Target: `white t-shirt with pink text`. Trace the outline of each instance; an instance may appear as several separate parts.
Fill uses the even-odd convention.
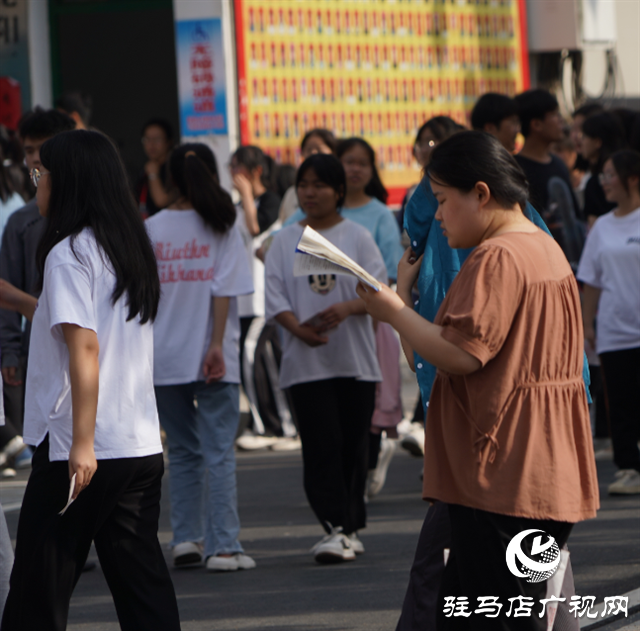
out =
[[[195,210],[163,210],[146,220],[147,229],[154,246],[162,291],[158,314],[154,324],[154,385],[172,385],[189,383],[205,379],[202,368],[205,354],[209,345],[213,328],[212,297],[231,297],[223,344],[226,373],[221,381],[227,383],[240,383],[239,362],[239,341],[240,331],[236,296],[253,293],[253,282],[240,233],[235,226],[222,234],[213,231]]]

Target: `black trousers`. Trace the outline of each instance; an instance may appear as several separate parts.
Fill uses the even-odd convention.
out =
[[[435,631],[440,587],[445,567],[444,558],[444,548],[451,548],[451,529],[447,504],[436,502],[429,508],[420,534],[417,548],[410,574],[410,579],[396,631]]]
[[[448,505],[437,501],[429,508],[420,534],[415,556],[410,575],[410,579],[396,631],[435,631],[439,605],[438,598],[445,568],[443,552],[445,548],[451,549],[451,528]],[[561,597],[565,597],[567,601],[559,603],[553,627],[554,631],[579,631],[579,621],[571,612],[570,601],[575,592],[571,561],[569,560],[562,586]]]
[[[640,471],[640,453],[637,444],[640,439],[640,348],[601,353],[600,357],[613,447],[615,464],[621,469],[635,469]]]
[[[298,421],[302,447],[304,470],[304,487],[309,502],[317,517],[327,532],[333,527],[342,527],[345,533],[350,534],[366,526],[366,514],[364,496],[368,467],[368,444],[369,430],[375,404],[375,383],[359,381],[353,378],[336,378],[294,385],[290,389]]]
[[[19,519],[15,560],[10,582],[10,589],[1,626],[2,631],[66,630],[70,599],[87,557],[92,541],[94,541],[102,569],[113,597],[121,628],[125,631],[178,631],[180,627],[176,596],[157,536],[163,468],[162,453],[148,457],[100,460],[92,481],[62,516],[57,515],[67,502],[69,483],[68,461],[48,461],[49,442],[47,437],[37,448]]]
[[[546,617],[538,617],[542,607],[539,601],[546,598],[547,582],[530,583],[512,574],[505,563],[506,548],[515,535],[527,529],[540,529],[554,537],[560,549],[566,544],[573,525],[569,523],[513,517],[450,504],[449,515],[451,526],[451,552],[445,568],[438,598],[437,631],[546,631],[547,625]],[[498,618],[490,618],[482,614],[473,614],[469,617],[459,616],[446,617],[444,611],[446,596],[468,596],[469,611],[475,610],[479,604],[478,596],[497,596],[503,605]],[[506,617],[511,605],[507,600],[518,596],[531,597],[534,602],[531,616]],[[527,551],[526,539],[522,547]]]

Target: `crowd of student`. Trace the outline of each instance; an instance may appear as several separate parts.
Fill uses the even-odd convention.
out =
[[[471,115],[472,132],[444,115],[426,121],[417,133],[413,152],[423,172],[423,180],[408,190],[399,212],[390,211],[372,147],[362,138],[336,139],[329,130],[310,129],[301,143],[302,163],[297,170],[276,165],[256,146],[239,147],[229,165],[238,203],[221,186],[215,155],[204,144],[173,145],[171,125],[159,118],[148,121],[141,136],[148,160],[132,192],[116,150],[102,133],[83,130],[82,103],[26,115],[18,129],[29,179],[17,161],[0,165],[2,236],[0,259],[0,335],[6,423],[0,430],[0,465],[9,476],[13,467],[33,466],[20,517],[15,562],[2,629],[64,628],[71,594],[93,539],[123,628],[179,628],[175,595],[157,539],[162,454],[159,427],[167,434],[173,565],[204,564],[210,572],[255,568],[239,541],[234,447],[302,448],[305,493],[326,534],[311,551],[321,564],[353,560],[366,550],[359,534],[366,526],[366,500],[381,490],[403,416],[400,392],[400,348],[417,376],[421,397],[402,446],[425,457],[423,498],[435,502],[425,520],[398,629],[457,628],[437,605],[443,594],[473,596],[486,592],[540,597],[545,590],[498,569],[488,590],[485,568],[503,558],[504,541],[525,528],[541,528],[565,546],[573,523],[596,515],[598,495],[592,437],[611,436],[618,473],[609,493],[640,494],[640,281],[640,116],[590,103],[575,111],[570,129],[563,121],[555,97],[545,90],[530,90],[513,99],[496,93],[481,96]],[[384,285],[375,295],[343,274],[294,275],[295,248],[305,226],[313,227]],[[251,424],[238,439],[241,385],[249,402]],[[587,406],[590,383],[585,350],[594,380],[593,428]],[[60,519],[73,474],[76,501]],[[48,606],[28,607],[34,585]],[[0,523],[0,556],[12,556],[3,536]],[[452,550],[445,568],[443,549]],[[538,629],[534,619],[521,628]],[[525,143],[515,152],[520,131]],[[576,276],[584,289],[581,303]]]

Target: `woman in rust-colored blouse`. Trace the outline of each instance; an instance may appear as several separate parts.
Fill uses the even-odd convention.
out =
[[[397,328],[410,363],[415,351],[438,368],[426,421],[424,499],[447,503],[452,527],[452,546],[440,593],[438,629],[547,629],[539,600],[546,598],[546,580],[531,582],[524,565],[514,561],[518,576],[511,572],[505,559],[508,544],[520,531],[536,529],[520,545],[526,556],[542,564],[556,560],[554,553],[539,552],[552,536],[562,549],[575,522],[594,517],[600,505],[586,394],[582,374],[583,355],[581,311],[577,285],[566,258],[554,240],[526,219],[522,212],[528,193],[526,178],[515,161],[494,138],[481,132],[461,132],[435,148],[427,174],[439,206],[436,216],[451,248],[474,248],[458,274],[432,324],[413,311],[410,293],[421,264],[408,249],[398,268],[398,294],[384,287],[378,294],[359,285],[359,292],[372,316]],[[497,596],[503,607],[496,619],[473,613],[483,596]],[[451,616],[444,597],[467,597],[470,616]],[[513,617],[518,598],[533,598],[532,616]]]

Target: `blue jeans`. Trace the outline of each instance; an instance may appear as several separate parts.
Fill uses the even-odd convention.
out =
[[[220,383],[206,384],[201,381],[187,384],[155,387],[160,422],[166,432],[169,455],[169,473],[173,546],[185,542],[204,542],[204,558],[214,555],[244,552],[237,538],[240,528],[237,506],[236,469],[234,443],[239,421],[239,388],[238,384]]]

